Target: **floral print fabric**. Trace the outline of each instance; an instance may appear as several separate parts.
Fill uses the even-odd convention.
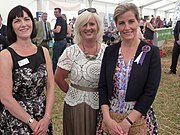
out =
[[[128,82],[130,75],[132,67],[134,61],[134,57],[132,57],[126,64],[122,55],[121,51],[120,49],[119,54],[118,60],[117,62],[114,77],[114,91],[113,89],[114,97],[113,95],[110,101],[110,111],[118,113],[129,113],[133,110],[135,103],[136,102],[125,102],[125,99]],[[145,118],[146,123],[148,130],[148,131],[147,135],[156,135],[158,134],[157,123],[155,115],[153,110],[151,106]],[[102,124],[103,116],[101,111],[99,111],[98,122],[96,133],[96,135],[108,135],[107,133],[103,132],[101,128]]]

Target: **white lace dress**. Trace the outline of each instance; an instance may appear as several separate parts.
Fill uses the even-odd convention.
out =
[[[96,110],[100,109],[99,108],[99,96],[97,88],[98,86],[100,72],[101,64],[106,45],[104,44],[101,45],[101,48],[96,59],[90,60],[86,58],[84,52],[79,48],[80,47],[76,44],[65,49],[65,50],[59,59],[57,66],[62,68],[63,69],[70,71],[69,80],[70,78],[70,83],[80,87],[86,88],[84,90],[76,88],[78,87],[73,87],[69,84],[69,89],[65,97],[64,102],[65,100],[65,106],[70,106],[68,107],[76,109],[73,111],[70,109],[64,108],[63,121],[63,126],[64,134],[69,135],[87,134],[87,128],[91,127],[92,128],[93,127],[93,129],[89,129],[91,131],[88,131],[90,135],[95,134],[96,120],[94,120],[93,126],[88,124],[86,124],[86,122],[90,121],[86,119],[88,116],[88,119],[96,119]],[[76,129],[70,133],[66,133],[71,129],[75,129],[73,128],[76,127]],[[91,110],[93,110],[95,116],[91,116]],[[89,89],[87,88],[93,89],[94,87],[94,91],[89,91]],[[82,123],[80,127],[78,127],[78,123]],[[80,118],[81,119],[84,115],[83,121],[78,119]],[[68,125],[69,130],[65,128]],[[81,131],[81,129],[84,130],[86,129],[86,131]],[[86,126],[88,127],[83,127],[82,125]],[[67,121],[67,117],[68,119],[68,124]],[[88,107],[90,110],[87,109]],[[75,121],[74,123],[72,122]],[[65,131],[68,130],[67,132]]]

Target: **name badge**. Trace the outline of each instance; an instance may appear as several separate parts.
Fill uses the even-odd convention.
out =
[[[20,67],[25,65],[29,63],[29,61],[26,57],[25,59],[23,59],[19,61],[18,62],[18,63]]]

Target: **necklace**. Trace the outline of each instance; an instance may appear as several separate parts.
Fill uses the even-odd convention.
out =
[[[96,42],[96,54],[94,55],[90,55],[86,49],[85,48],[83,44],[82,45],[84,52],[85,57],[90,60],[95,60],[97,58],[98,54],[98,44]]]

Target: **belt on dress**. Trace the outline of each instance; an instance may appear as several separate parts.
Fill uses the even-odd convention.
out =
[[[50,40],[48,39],[43,39],[44,42],[48,42]]]
[[[75,88],[83,91],[92,92],[98,92],[98,88],[92,88],[80,86],[75,84],[71,83],[71,86]]]
[[[54,39],[55,42],[56,40],[56,42],[65,40],[67,38],[63,38],[61,39]]]

